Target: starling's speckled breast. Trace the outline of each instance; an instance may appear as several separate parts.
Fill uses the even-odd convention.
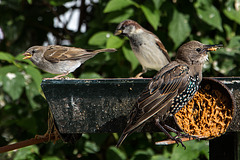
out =
[[[182,93],[175,97],[172,105],[170,109],[170,114],[172,115],[176,113],[182,108],[192,99],[199,87],[199,77],[197,76],[193,77],[190,77],[189,83],[187,87]]]

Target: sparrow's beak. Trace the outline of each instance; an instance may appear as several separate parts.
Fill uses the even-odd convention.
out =
[[[118,35],[122,34],[122,30],[121,29],[117,29],[114,34],[114,35]]]
[[[204,45],[205,50],[208,51],[215,51],[221,47],[223,47],[223,45],[221,44],[217,44],[219,45]]]
[[[23,59],[28,59],[32,57],[32,56],[29,52],[26,52],[22,54],[25,56]]]

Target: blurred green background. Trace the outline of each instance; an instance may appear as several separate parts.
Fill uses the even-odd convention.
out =
[[[240,4],[239,0],[138,0],[12,0],[0,0],[0,146],[25,140],[33,137],[37,134],[44,134],[47,129],[47,121],[48,105],[43,97],[40,85],[42,78],[55,76],[37,69],[29,60],[22,60],[22,53],[33,45],[43,45],[56,44],[79,47],[88,49],[111,48],[118,48],[116,53],[102,53],[86,62],[70,76],[78,78],[107,78],[132,77],[141,71],[141,67],[135,57],[130,48],[128,39],[123,37],[117,37],[113,35],[114,31],[119,23],[126,19],[133,19],[159,37],[169,52],[170,56],[174,59],[177,48],[182,44],[191,40],[197,40],[207,44],[223,44],[224,48],[212,53],[208,62],[204,67],[204,76],[238,76],[240,72]],[[27,147],[19,150],[1,154],[0,159],[11,159],[18,160],[22,159],[37,160],[58,160],[62,159],[105,160],[143,159],[148,160],[176,160],[209,159],[207,141],[196,141],[186,142],[187,150],[175,145],[167,146],[155,146],[154,141],[166,138],[162,133],[147,134],[135,133],[127,138],[119,150],[114,147],[118,138],[118,134],[84,134],[82,138],[74,144],[66,144],[60,141],[55,144],[51,142]],[[150,78],[157,72],[153,71],[143,75]]]

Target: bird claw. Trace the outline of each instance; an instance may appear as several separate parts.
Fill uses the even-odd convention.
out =
[[[185,150],[186,150],[186,146],[184,145],[182,140],[181,139],[181,138],[174,137],[172,140],[174,140],[176,143],[178,148],[180,142],[180,144],[181,144],[184,149]]]
[[[188,134],[183,133],[179,132],[175,133],[178,134],[173,138],[182,137],[189,138],[192,137]]]
[[[147,70],[143,70],[143,71],[137,74],[134,78],[143,78],[143,76],[142,75],[147,72]]]
[[[176,133],[178,134],[173,138],[182,137],[189,138],[190,141],[192,139],[190,138],[200,140],[200,138],[196,136],[192,136],[188,134],[179,132],[180,133]]]
[[[192,136],[188,134],[179,132],[180,133],[176,133],[178,134],[173,138],[185,137],[183,138],[188,138],[190,140],[195,139],[199,141],[200,141],[200,137],[194,136]],[[181,141],[182,141],[182,140],[181,139]]]
[[[63,77],[59,78],[56,78],[52,77],[54,78],[45,78],[42,80],[60,80],[65,79]]]
[[[44,80],[62,80],[70,78],[68,77],[65,78],[64,75],[60,75],[50,78],[44,78]]]
[[[142,75],[142,73],[137,74],[135,77],[132,77],[137,79],[138,78],[144,78],[140,75]]]
[[[70,73],[63,73],[65,74],[58,75],[52,78],[44,78],[44,80],[58,80],[61,79],[59,80],[66,79],[65,76],[66,76]],[[67,78],[68,78],[68,77],[67,76]]]
[[[163,126],[176,134],[177,135],[173,138],[183,137],[181,138],[189,138],[189,140],[193,139],[197,139],[200,140],[200,137],[194,136],[192,136],[186,133],[183,133],[172,128],[169,126],[165,125]]]

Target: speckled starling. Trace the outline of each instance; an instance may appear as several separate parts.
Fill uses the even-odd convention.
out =
[[[161,41],[156,35],[149,31],[145,29],[136,22],[132,20],[125,20],[118,25],[116,31],[115,30],[115,35],[120,35],[120,34],[128,37],[130,42],[131,47],[135,55],[139,61],[142,66],[143,71],[139,73],[136,77],[139,77],[148,70],[155,70],[159,71],[162,67],[166,65],[170,62],[170,58],[167,51]]]
[[[198,89],[200,83],[202,79],[202,68],[205,61],[208,60],[208,51],[214,51],[222,45],[205,45],[197,41],[190,41],[179,48],[177,53],[176,60],[171,62],[160,70],[153,78],[149,83],[143,92],[141,93],[130,114],[130,118],[116,146],[119,147],[123,141],[126,137],[137,129],[145,124],[145,122],[153,118],[157,127],[167,135],[169,139],[175,140],[177,144],[181,143],[184,148],[184,146],[179,136],[184,135],[163,123],[168,116],[171,116],[178,112],[181,108],[185,106],[189,100],[191,100],[194,95]],[[168,130],[177,132],[177,136],[173,137],[166,131]]]

